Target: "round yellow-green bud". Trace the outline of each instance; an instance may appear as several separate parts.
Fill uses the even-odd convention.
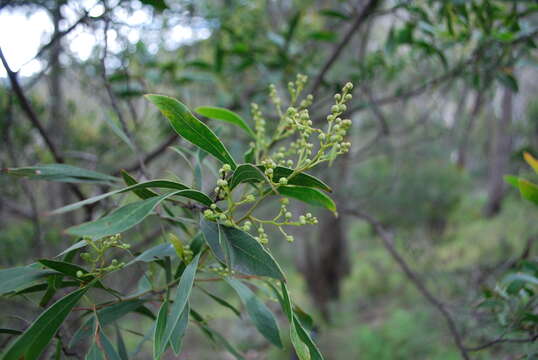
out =
[[[271,168],[269,168],[265,170],[265,174],[268,176],[272,176],[273,174],[273,169]]]
[[[294,241],[294,237],[290,235],[287,235],[286,238],[287,241],[290,242],[290,243]]]
[[[117,259],[113,259],[111,262],[111,265],[116,266],[118,265],[118,260]]]
[[[341,99],[341,95],[340,94],[336,94],[335,93],[334,98],[336,101],[340,101]]]
[[[223,187],[228,185],[228,182],[227,181],[223,179],[219,179],[218,181],[217,179],[217,184],[219,187]]]
[[[288,220],[292,218],[292,213],[290,212],[286,212],[285,215],[286,220]]]
[[[289,204],[289,199],[287,198],[281,198],[280,200],[281,204],[285,205]]]
[[[318,135],[318,139],[321,141],[324,141],[326,137],[327,136],[323,133],[322,133]]]
[[[350,94],[346,94],[344,99],[346,100],[344,101],[350,101],[352,99],[352,95]]]
[[[344,91],[349,91],[353,89],[353,84],[351,82],[347,82],[344,87],[344,89],[343,87]]]
[[[279,180],[279,184],[282,185],[287,185],[288,182],[287,178],[283,177],[282,176]]]
[[[216,210],[217,209],[217,205],[214,203],[210,205],[210,207],[212,210]]]
[[[206,209],[203,214],[206,218],[208,218],[212,216],[213,215],[213,211],[210,209]]]
[[[76,273],[76,275],[78,278],[82,278],[84,275],[84,273],[80,270],[79,269]]]
[[[227,216],[224,214],[220,214],[219,218],[221,221],[225,221],[227,220]]]
[[[225,164],[221,167],[220,172],[224,172],[225,173],[231,171],[231,166],[229,164]]]
[[[306,224],[306,220],[305,216],[301,215],[299,218],[300,225],[301,224]]]
[[[312,218],[312,214],[310,213],[306,213],[305,215],[307,219],[308,219]]]

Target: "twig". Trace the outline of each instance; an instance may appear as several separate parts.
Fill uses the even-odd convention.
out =
[[[368,17],[373,13],[377,6],[381,2],[378,0],[370,0],[362,9],[360,13],[358,14],[356,19],[342,39],[335,47],[330,57],[325,63],[316,77],[311,88],[310,93],[315,95],[319,88],[326,74],[334,64],[355,33]]]
[[[538,334],[535,334],[534,336],[527,338],[513,339],[515,338],[506,338],[500,337],[496,339],[475,347],[470,347],[466,348],[467,351],[472,352],[479,351],[498,344],[503,343],[524,343],[535,342],[538,338]]]
[[[349,209],[343,213],[354,216],[362,219],[369,223],[374,229],[381,239],[383,244],[386,249],[408,278],[425,298],[436,308],[445,319],[455,344],[457,347],[463,359],[470,360],[469,354],[463,344],[462,338],[451,315],[446,308],[444,304],[429,291],[422,280],[411,268],[407,263],[404,258],[400,255],[395,247],[392,234],[387,231],[380,222],[369,215],[358,210]]]
[[[174,143],[179,136],[175,133],[169,137],[162,143],[144,157],[142,161],[145,165],[147,165],[154,160],[164,153],[168,147]],[[140,161],[135,161],[134,163],[126,167],[121,168],[128,172],[132,172],[140,169]],[[117,169],[119,170],[114,171],[114,175],[118,175],[122,169]]]
[[[21,108],[31,122],[38,131],[56,162],[61,163],[66,163],[63,157],[59,152],[49,136],[48,135],[44,127],[38,118],[23,91],[18,81],[17,73],[11,70],[3,53],[0,47],[0,59],[7,73],[13,90],[19,101]],[[84,195],[76,185],[69,183],[68,186],[71,191],[81,200],[85,199]],[[90,207],[86,207],[89,212]]]

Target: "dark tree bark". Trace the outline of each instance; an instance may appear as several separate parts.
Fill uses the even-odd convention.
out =
[[[466,168],[467,160],[468,148],[470,136],[474,127],[475,123],[481,112],[483,103],[484,96],[483,91],[477,90],[473,107],[465,125],[462,135],[461,141],[457,153],[457,166],[462,169]]]
[[[501,210],[502,202],[504,195],[505,186],[503,176],[507,173],[511,147],[511,142],[510,127],[512,119],[513,95],[512,90],[506,88],[502,95],[501,116],[493,122],[491,129],[492,133],[489,151],[489,169],[488,192],[488,200],[484,210],[485,216],[490,217],[495,216]]]

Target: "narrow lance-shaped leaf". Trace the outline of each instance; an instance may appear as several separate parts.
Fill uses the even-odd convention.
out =
[[[18,267],[0,270],[0,296],[30,286],[35,283],[35,281],[42,279],[50,275],[57,274],[57,272],[48,270],[44,270],[28,266]]]
[[[86,287],[75,291],[59,300],[42,313],[21,336],[17,338],[3,356],[3,360],[20,360],[18,359],[32,360],[37,359],[50,341],[72,309],[89,288]]]
[[[147,217],[156,207],[159,204],[166,199],[181,192],[182,191],[165,194],[157,197],[153,197],[148,199],[131,203],[117,209],[108,215],[100,219],[69,228],[66,232],[72,235],[87,236],[97,239],[126,231],[139,223]]]
[[[89,198],[57,209],[48,213],[51,215],[53,215],[75,210],[89,204],[92,204],[114,195],[130,191],[133,191],[141,189],[154,188],[159,188],[177,190],[185,190],[189,187],[177,182],[166,180],[153,180],[141,183],[140,183],[120,189],[112,191]]]
[[[224,121],[235,125],[241,128],[247,132],[252,138],[257,138],[253,130],[252,130],[241,116],[234,112],[224,108],[217,107],[203,106],[195,109],[196,112],[208,118]]]
[[[31,179],[64,182],[74,182],[111,183],[119,180],[115,177],[111,176],[94,171],[81,168],[65,164],[46,164],[31,167],[9,168],[5,170],[8,175],[27,177]]]
[[[236,168],[236,163],[227,149],[213,131],[193,115],[186,106],[177,100],[166,96],[150,94],[146,96],[162,113],[170,122],[174,130],[181,136],[190,142],[212,155],[223,163],[228,164],[234,169]]]
[[[538,160],[531,155],[530,153],[526,152],[524,154],[524,158],[527,163],[532,167],[537,174],[538,174]]]
[[[250,275],[266,276],[282,280],[285,278],[283,273],[279,266],[269,252],[255,239],[249,234],[237,228],[220,225],[202,218],[201,221],[201,230],[207,243],[218,260],[225,264],[230,263],[233,269],[243,274]],[[227,260],[226,256],[230,257]]]
[[[161,355],[165,348],[166,344],[164,341],[164,334],[166,327],[168,312],[169,303],[165,300],[160,307],[156,322],[155,323],[154,333],[153,350],[153,359],[159,359]]]
[[[234,289],[241,299],[244,304],[249,315],[254,324],[260,333],[266,337],[270,342],[279,347],[282,347],[277,323],[272,313],[263,302],[261,302],[251,290],[239,280],[231,278],[226,278],[226,280],[230,286]]]
[[[175,354],[179,355],[181,351],[183,337],[184,337],[188,324],[190,307],[188,302],[187,302],[176,325],[172,333],[170,340],[170,344]]]
[[[526,180],[520,178],[519,181],[519,188],[522,196],[526,199],[532,202],[537,205],[538,205],[538,185],[537,185]]]
[[[281,186],[277,188],[280,195],[296,199],[314,206],[326,208],[336,214],[336,205],[330,197],[316,189],[300,186]]]
[[[178,286],[173,304],[171,307],[169,314],[166,320],[166,327],[161,337],[161,341],[159,343],[159,347],[155,347],[155,351],[154,353],[155,359],[159,359],[162,354],[166,349],[166,347],[169,342],[181,319],[182,314],[188,301],[194,281],[200,255],[198,253],[193,259],[186,268],[182,275]]]

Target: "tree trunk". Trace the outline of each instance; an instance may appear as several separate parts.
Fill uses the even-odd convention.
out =
[[[477,119],[480,114],[482,108],[484,95],[481,90],[477,90],[474,104],[466,124],[462,133],[462,137],[457,153],[457,165],[460,169],[464,169],[466,165],[467,159],[468,147],[470,136],[475,124]]]
[[[500,118],[494,120],[492,128],[492,135],[490,144],[489,163],[488,201],[484,209],[485,216],[490,217],[495,216],[501,209],[502,202],[505,187],[503,177],[507,173],[511,147],[510,127],[511,123],[513,102],[513,92],[509,89],[504,89],[502,97],[502,106]]]

